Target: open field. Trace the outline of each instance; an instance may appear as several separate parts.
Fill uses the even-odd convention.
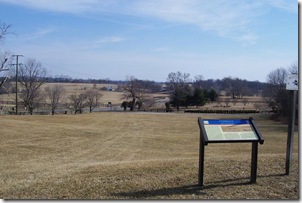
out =
[[[290,176],[284,175],[287,132],[287,125],[268,120],[266,115],[244,115],[244,117],[253,116],[265,140],[264,145],[259,145],[258,164],[258,175],[256,184],[249,184],[250,170],[251,144],[247,143],[210,144],[205,147],[205,155],[204,188],[197,188],[198,174],[199,132],[197,117],[210,118],[242,118],[243,115],[181,114],[123,113],[111,113],[100,113],[73,115],[39,116],[0,116],[1,123],[0,176],[0,198],[5,199],[299,199],[298,142],[298,133],[295,132],[292,169]]]
[[[63,86],[65,90],[64,99],[67,100],[70,95],[75,94],[80,94],[84,92],[85,90],[90,89],[98,89],[103,95],[101,102],[106,105],[108,102],[112,102],[113,104],[117,103],[121,103],[122,92],[108,91],[101,91],[102,88],[107,88],[108,86],[112,86],[112,88],[116,89],[118,85],[106,84],[99,84],[79,83],[47,83],[42,86],[42,90],[43,90],[47,87],[52,87],[55,85],[59,85]],[[6,94],[0,95],[0,101],[8,101],[15,102],[15,95],[16,94],[12,93],[10,94]],[[19,89],[23,89],[20,86]]]
[[[61,113],[69,109],[69,114],[75,113],[70,107],[70,103],[69,96],[73,94],[80,94],[85,92],[86,90],[91,89],[99,90],[102,95],[100,102],[101,103],[100,108],[97,108],[93,111],[102,111],[102,108],[106,107],[109,102],[111,103],[115,111],[124,111],[120,106],[124,100],[128,100],[123,98],[123,92],[115,91],[119,87],[114,84],[102,84],[80,83],[46,83],[42,88],[43,91],[45,87],[51,87],[55,85],[60,85],[64,87],[65,91],[62,106],[58,109],[56,111]],[[194,110],[198,109],[203,110],[255,110],[263,112],[267,112],[271,110],[268,106],[263,97],[259,96],[246,96],[242,99],[230,99],[230,96],[220,96],[217,102],[211,102],[199,107],[193,106],[186,108],[182,106],[181,110],[193,109]],[[149,99],[154,101],[149,104],[141,108],[150,111],[165,111],[165,102],[169,101],[169,95],[162,92],[148,94]],[[9,94],[0,94],[0,114],[6,114],[14,112],[16,96],[13,92]],[[39,114],[42,110],[43,114],[48,108],[49,114],[51,113],[48,107],[44,105],[44,101],[43,100],[41,107],[35,109],[34,113]],[[27,112],[26,111],[22,105],[19,107],[19,111]],[[114,89],[114,91],[109,91],[105,90],[110,86]],[[46,99],[46,103],[49,103],[48,99]],[[84,111],[89,111],[87,107]],[[19,98],[19,102],[21,101]],[[20,92],[19,95],[20,98]]]

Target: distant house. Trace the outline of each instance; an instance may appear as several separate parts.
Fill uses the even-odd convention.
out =
[[[227,96],[227,92],[223,90],[219,92],[219,96]]]
[[[166,84],[161,84],[161,92],[164,92],[168,90],[168,86],[167,88]]]
[[[107,90],[110,91],[114,91],[113,87],[111,86],[107,86]]]

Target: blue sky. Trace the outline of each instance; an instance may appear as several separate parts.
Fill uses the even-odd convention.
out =
[[[0,51],[8,50],[15,54],[22,54],[21,62],[27,58],[34,58],[41,62],[51,75],[67,75],[74,78],[85,78],[123,80],[128,76],[133,76],[139,79],[159,81],[165,81],[170,72],[177,72],[190,73],[192,80],[196,75],[201,75],[206,79],[221,79],[228,76],[255,81],[265,82],[268,72],[280,67],[286,68],[298,61],[298,1],[289,0],[144,0],[0,0],[0,21],[12,25],[12,29],[16,35],[10,35],[0,45]]]

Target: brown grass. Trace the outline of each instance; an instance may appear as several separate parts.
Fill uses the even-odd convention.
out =
[[[109,104],[107,103],[110,102],[113,104],[121,104],[123,100],[122,99],[121,100],[123,92],[109,91],[104,91],[100,89],[102,88],[110,86],[109,85],[116,89],[118,85],[106,84],[98,84],[78,83],[47,83],[42,86],[42,90],[43,92],[46,87],[51,87],[55,85],[61,85],[64,87],[65,91],[64,97],[65,101],[68,101],[68,97],[73,94],[80,94],[84,92],[89,89],[96,89],[100,91],[103,95],[101,99],[101,103],[105,104]],[[13,93],[9,94],[4,94],[0,95],[0,101],[6,101],[15,102],[15,95],[16,94]],[[23,88],[20,85],[19,90]],[[13,105],[8,105],[11,106],[15,106]]]
[[[103,104],[108,104],[108,102],[111,102],[113,104],[121,104],[122,96],[123,93],[121,92],[109,91],[104,91],[100,89],[106,87],[111,86],[115,89],[117,88],[117,85],[107,84],[96,84],[76,83],[48,83],[44,85],[46,86],[44,87],[49,86],[60,85],[64,86],[65,90],[65,97],[67,101],[68,99],[68,97],[73,94],[79,94],[84,92],[85,90],[90,89],[95,89],[99,90],[102,94],[101,101]]]
[[[285,175],[285,160],[287,129],[286,125],[268,120],[264,115],[253,115],[265,139],[264,145],[259,145],[257,184],[249,184],[251,144],[247,143],[209,144],[205,149],[205,158],[204,187],[199,189],[196,185],[198,180],[198,165],[199,131],[197,120],[199,116],[206,118],[212,118],[243,117],[234,115],[162,114],[122,113],[96,113],[92,114],[48,116],[1,116],[1,148],[0,198],[7,199],[295,199],[299,199],[298,142],[298,135],[295,133],[292,169],[290,176]]]

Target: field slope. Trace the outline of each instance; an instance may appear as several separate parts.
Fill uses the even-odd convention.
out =
[[[197,188],[198,174],[199,130],[197,122],[197,118],[201,116],[205,118],[227,118],[227,115],[175,114],[127,113],[114,113],[110,112],[76,115],[34,116],[0,116],[1,123],[0,176],[0,198],[5,199],[299,199],[298,142],[298,134],[295,132],[292,170],[290,176],[285,176],[285,161],[287,130],[287,125],[271,121],[262,115],[252,115],[266,140],[263,145],[259,145],[258,164],[258,175],[256,184],[249,184],[250,168],[251,144],[242,143],[230,144],[209,144],[205,149],[205,155],[204,188]],[[243,116],[229,115],[234,118]]]

